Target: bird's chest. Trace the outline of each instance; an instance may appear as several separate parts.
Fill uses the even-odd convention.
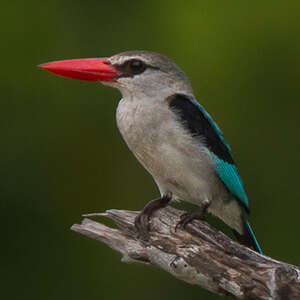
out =
[[[137,156],[137,158],[143,162],[149,160],[157,153],[162,133],[162,121],[159,115],[155,113],[157,107],[145,104],[141,105],[141,103],[132,101],[126,101],[122,99],[118,106],[116,115],[117,123],[119,130],[131,151]]]
[[[157,180],[158,178],[185,177],[186,171],[190,173],[198,172],[198,170],[204,168],[208,165],[207,156],[201,149],[201,145],[195,143],[194,138],[185,131],[181,125],[176,120],[172,112],[165,106],[161,106],[143,104],[127,102],[123,100],[119,104],[117,112],[117,121],[119,129],[128,146],[137,158],[152,175]]]

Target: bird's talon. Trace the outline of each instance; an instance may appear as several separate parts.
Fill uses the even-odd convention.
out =
[[[194,220],[196,219],[199,220],[205,220],[205,218],[204,214],[200,214],[185,212],[187,213],[183,213],[180,217],[180,221],[176,224],[175,228],[175,232],[180,228],[185,229],[186,226]]]
[[[148,240],[150,236],[149,233],[150,226],[149,221],[149,217],[143,213],[143,210],[135,219],[135,226],[137,230],[138,234],[138,238],[144,240]]]
[[[153,213],[154,212],[159,209],[167,206],[172,197],[172,193],[165,193],[161,198],[150,201],[139,214],[135,219],[135,226],[138,232],[138,237],[141,239],[145,240],[149,240],[150,236],[149,232],[150,230],[150,218]]]

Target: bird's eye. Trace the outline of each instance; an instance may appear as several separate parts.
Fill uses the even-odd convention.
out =
[[[147,66],[143,61],[136,59],[131,59],[133,60],[129,60],[126,64],[126,71],[131,74],[136,75],[136,74],[140,74],[146,70]]]

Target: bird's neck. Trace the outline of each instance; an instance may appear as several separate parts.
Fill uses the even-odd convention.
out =
[[[133,97],[129,98],[123,98],[119,103],[116,114],[117,124],[121,134],[131,150],[136,150],[147,145],[151,145],[159,132],[159,127],[163,126],[164,114],[168,113],[167,105],[161,99],[149,98],[144,96],[144,98]]]

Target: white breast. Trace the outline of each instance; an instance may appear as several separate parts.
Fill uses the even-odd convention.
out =
[[[219,181],[217,177],[209,155],[201,141],[197,141],[184,130],[181,124],[177,122],[172,111],[170,111],[167,102],[164,106],[160,101],[140,101],[137,99],[127,101],[123,99],[119,103],[117,111],[117,121],[119,129],[128,146],[137,158],[153,177],[162,193],[169,191],[173,193],[174,198],[184,200],[196,204],[198,204],[205,199],[211,200],[216,192],[216,187],[220,186]]]

